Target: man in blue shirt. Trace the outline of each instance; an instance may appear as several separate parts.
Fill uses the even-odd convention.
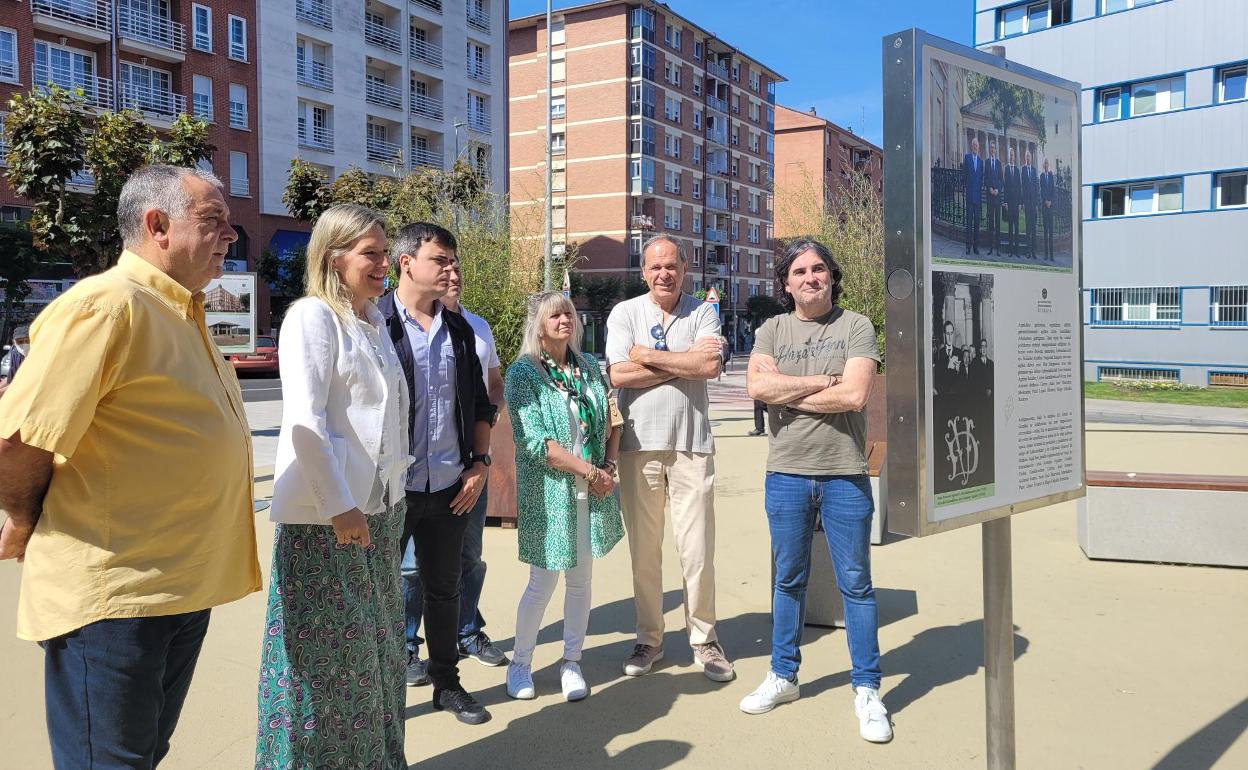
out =
[[[447,293],[457,258],[455,236],[437,225],[417,223],[402,227],[390,246],[401,272],[397,289],[381,299],[380,305],[411,391],[410,434],[413,463],[408,470],[405,523],[402,546],[413,540],[424,589],[424,621],[435,710],[448,710],[466,724],[482,724],[491,714],[461,686],[458,675],[461,554],[470,512],[484,488],[490,464],[489,441],[496,410],[488,399],[472,328],[463,317],[444,308],[439,298]]]
[[[13,335],[13,344],[0,361],[0,394],[11,383],[28,352],[30,341],[29,326],[23,325],[15,328]]]
[[[971,139],[970,153],[966,154],[963,161],[965,208],[965,232],[964,241],[966,254],[978,254],[978,238],[979,222],[982,210],[982,191],[984,179],[984,164],[979,154],[980,150],[978,139]]]

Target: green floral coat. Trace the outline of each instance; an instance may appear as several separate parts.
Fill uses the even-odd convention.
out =
[[[505,394],[514,434],[516,454],[519,558],[522,562],[551,570],[566,570],[577,566],[576,498],[575,479],[572,474],[553,469],[546,464],[546,440],[553,439],[570,452],[573,448],[566,397],[545,378],[538,363],[523,355],[509,367],[505,380]],[[625,534],[618,499],[614,494],[601,498],[591,494],[589,498],[590,540],[593,557],[605,556]],[[607,392],[600,366],[595,359],[578,355],[578,364],[588,377],[595,402],[604,410],[602,423],[604,432],[610,427],[606,413]],[[601,464],[605,458],[600,454],[592,458],[595,464]],[[605,434],[599,444],[606,448]]]

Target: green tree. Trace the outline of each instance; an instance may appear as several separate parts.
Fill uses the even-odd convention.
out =
[[[5,343],[10,339],[10,331],[17,320],[22,303],[29,295],[31,290],[27,280],[35,276],[40,269],[46,266],[42,259],[42,253],[34,247],[31,234],[24,223],[13,226],[0,227],[0,292],[3,292],[2,319],[0,323],[0,334]]]
[[[625,281],[623,292],[625,299],[631,299],[635,297],[643,295],[649,292],[649,287],[639,276],[631,276]]]
[[[105,270],[115,262],[122,247],[116,219],[118,198],[125,182],[136,169],[147,163],[169,163],[190,167],[211,156],[214,149],[207,141],[207,122],[184,115],[177,117],[165,138],[157,136],[134,111],[88,113],[81,91],[71,93],[54,86],[46,91],[16,95],[9,103],[10,113],[5,123],[5,139],[8,144],[6,177],[16,193],[33,203],[29,227],[36,247],[46,252],[51,261],[69,263],[79,277]],[[71,180],[85,170],[94,178],[93,194],[71,191]]]
[[[751,330],[755,330],[759,327],[769,318],[783,313],[784,309],[780,302],[770,295],[759,294],[748,298],[746,304],[746,310],[745,317]]]
[[[810,175],[794,184],[783,194],[776,197],[778,220],[792,223],[795,232],[814,238],[828,247],[842,271],[842,295],[838,304],[867,316],[875,326],[882,362],[885,354],[884,241],[882,204],[871,179],[864,174],[852,172],[825,207],[821,178],[817,185]],[[778,239],[782,246],[797,237]]]
[[[1046,138],[1043,98],[1039,92],[986,75],[975,73],[967,73],[967,93],[971,100],[976,101],[982,98],[987,98],[994,126],[1008,141],[1008,132],[1018,118],[1025,118],[1038,130],[1038,140],[1041,147],[1045,146]]]

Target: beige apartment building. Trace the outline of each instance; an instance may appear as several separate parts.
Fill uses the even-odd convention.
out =
[[[551,20],[552,106],[547,113],[547,33],[544,14],[514,19],[509,24],[510,184],[514,219],[522,237],[540,237],[544,219],[547,121],[551,121],[553,222],[556,253],[575,243],[581,258],[576,267],[584,276],[640,277],[641,244],[650,236],[666,232],[683,242],[689,261],[687,292],[715,286],[720,292],[726,334],[735,333],[748,296],[771,292],[774,146],[774,89],[780,75],[659,2],[593,2],[559,11]]]
[[[801,111],[781,105],[776,107],[776,142],[775,223],[777,237],[801,235],[802,222],[821,192],[822,212],[832,212],[855,174],[869,178],[873,190],[882,198],[882,150],[853,132],[817,115],[815,109]]]

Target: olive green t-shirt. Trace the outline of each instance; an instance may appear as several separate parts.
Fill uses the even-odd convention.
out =
[[[862,357],[880,361],[873,323],[863,315],[837,307],[819,319],[802,321],[792,312],[770,318],[757,331],[753,352],[771,356],[782,374],[795,376],[843,375],[848,358]],[[865,453],[866,419],[861,411],[821,414],[795,411],[780,405],[768,404],[769,451],[767,471],[804,475],[857,475],[867,473]]]

